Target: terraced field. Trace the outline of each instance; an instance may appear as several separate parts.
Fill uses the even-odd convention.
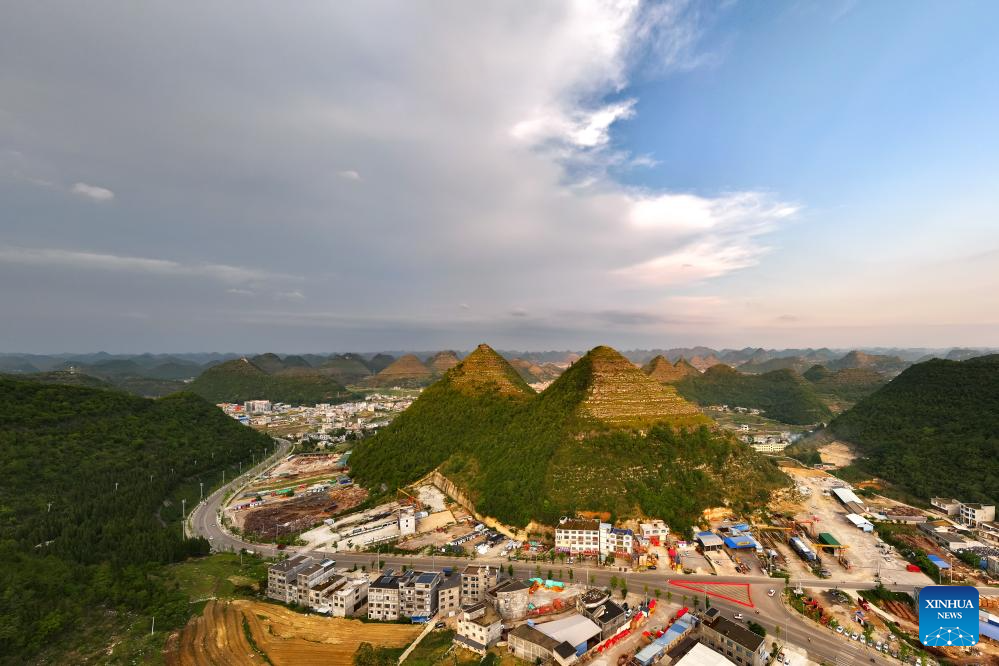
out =
[[[402,647],[408,645],[420,632],[421,626],[415,625],[365,623],[357,620],[299,614],[277,605],[245,600],[226,602],[212,600],[206,606],[203,614],[191,620],[179,635],[168,641],[164,659],[168,666],[212,666],[218,664],[245,666],[270,663],[275,666],[349,664],[354,653],[362,642],[385,647]]]

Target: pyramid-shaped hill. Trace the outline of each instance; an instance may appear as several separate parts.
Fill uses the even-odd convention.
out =
[[[457,365],[460,361],[455,351],[445,350],[435,354],[428,359],[427,364],[435,375],[441,375]]]
[[[388,387],[397,386],[414,387],[423,386],[429,383],[433,376],[434,372],[416,356],[412,354],[406,354],[396,360],[372,377],[364,381],[365,385],[375,387]]]
[[[542,398],[563,403],[574,400],[578,401],[577,414],[582,419],[616,427],[647,428],[658,423],[666,423],[679,426],[690,426],[710,423],[697,406],[682,398],[673,387],[661,384],[647,376],[616,350],[605,346],[599,346],[590,351],[549,386]]]
[[[661,355],[658,355],[648,362],[642,369],[650,378],[661,383],[673,383],[686,377],[700,374],[698,370],[683,358],[680,358],[675,364],[671,364],[668,359]]]
[[[704,508],[728,502],[737,507],[766,501],[769,491],[784,482],[777,468],[731,437],[700,426],[710,422],[670,388],[651,380],[611,348],[597,348],[576,362],[541,394],[535,394],[511,365],[483,344],[419,396],[412,406],[376,436],[356,445],[351,461],[355,480],[376,492],[393,492],[437,469],[474,503],[478,512],[521,528],[533,521],[551,525],[561,516],[580,510],[611,511],[621,517],[648,515],[661,517],[678,526],[690,525]]]
[[[336,403],[356,397],[331,377],[323,375],[315,369],[294,367],[279,370],[272,375],[246,358],[241,358],[222,363],[205,370],[189,385],[191,391],[214,403],[227,402],[243,402],[248,400],[261,399],[297,405],[312,405],[320,403]]]
[[[474,456],[473,451],[483,450],[500,441],[503,432],[513,418],[537,395],[499,354],[486,345],[480,346],[437,381],[425,389],[410,407],[374,437],[361,443],[355,448],[351,458],[352,471],[357,481],[370,487],[382,485],[391,490],[408,484],[448,461],[467,461]]]

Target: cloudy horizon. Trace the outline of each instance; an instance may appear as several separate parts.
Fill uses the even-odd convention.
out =
[[[999,90],[992,84],[999,51],[988,30],[999,9],[984,4],[901,6],[799,1],[774,4],[615,1],[564,3],[303,3],[295,6],[226,2],[190,8],[167,2],[16,3],[3,9],[0,35],[0,352],[315,351],[472,348],[481,341],[502,349],[726,347],[999,347],[999,204],[993,192],[999,165]]]

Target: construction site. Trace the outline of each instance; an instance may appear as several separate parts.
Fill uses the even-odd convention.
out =
[[[866,501],[857,496],[843,481],[823,471],[786,466],[783,470],[795,480],[798,503],[783,505],[783,512],[771,514],[771,524],[755,526],[773,568],[788,572],[793,579],[817,577],[859,581],[880,580],[888,584],[928,585],[933,582],[919,570],[913,571],[897,549],[879,539],[872,523],[862,516],[868,512]]]
[[[330,518],[348,512],[366,500],[368,495],[365,489],[354,486],[348,474],[347,454],[308,453],[290,455],[266,472],[258,476],[232,498],[223,511],[226,523],[260,539],[277,540],[282,534],[289,535],[307,529]]]

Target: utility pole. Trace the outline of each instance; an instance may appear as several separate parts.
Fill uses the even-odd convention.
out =
[[[153,616],[152,621],[151,630],[150,635],[153,635],[155,628],[155,616]]]
[[[182,498],[182,536],[186,538],[186,498]]]
[[[199,482],[200,492],[200,500],[198,501],[203,501],[203,482]]]

